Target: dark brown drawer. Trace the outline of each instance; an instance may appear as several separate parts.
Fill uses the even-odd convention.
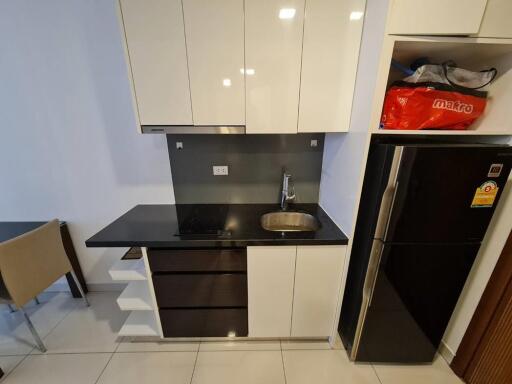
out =
[[[247,260],[245,248],[234,248],[232,249],[148,249],[148,256],[150,267],[153,272],[194,272],[198,271],[205,272],[210,271],[233,272],[247,271]]]
[[[159,311],[164,337],[207,337],[248,336],[248,326],[247,309],[243,309],[160,309]]]
[[[247,276],[244,274],[153,274],[153,280],[158,308],[187,307],[243,307],[247,306]]]

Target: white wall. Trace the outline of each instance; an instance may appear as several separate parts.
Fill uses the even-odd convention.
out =
[[[56,217],[69,223],[71,235],[87,281],[93,284],[110,283],[106,267],[125,250],[119,249],[87,249],[84,244],[85,240],[111,221],[138,203],[174,203],[165,135],[139,135],[136,131],[121,37],[117,17],[117,2],[113,0],[64,0],[26,1],[0,1],[0,220],[44,220]]]

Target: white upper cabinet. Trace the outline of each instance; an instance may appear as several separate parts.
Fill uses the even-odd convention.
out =
[[[245,0],[245,45],[246,99],[246,133],[297,133],[297,128],[303,27],[304,15],[304,0]]]
[[[306,2],[300,95],[298,132],[341,132],[348,131],[349,126],[353,94],[357,69],[359,51],[366,0],[315,0]]]
[[[243,0],[224,0],[220,1],[204,0],[183,0],[187,50],[190,79],[191,94],[195,125],[245,125],[244,52],[244,17]]]
[[[332,245],[324,246],[297,246],[297,253],[293,305],[292,326],[291,337],[326,337],[331,335],[336,317],[337,304],[341,283],[346,250],[346,246]]]
[[[387,33],[392,34],[415,35],[469,35],[478,34],[486,6],[487,0],[391,0],[389,17],[387,29]]]
[[[512,38],[512,24],[511,20],[512,12],[512,0],[488,0],[483,19],[478,34],[479,37],[503,38]]]
[[[290,337],[292,310],[296,251],[296,246],[253,246],[247,248],[248,308],[248,323],[249,337]]]
[[[181,0],[120,0],[121,10],[128,51],[135,96],[141,125],[193,125],[186,51],[182,6]]]

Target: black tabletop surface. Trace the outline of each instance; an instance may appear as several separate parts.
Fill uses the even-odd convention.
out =
[[[138,205],[129,211],[86,241],[87,247],[175,247],[179,248],[196,247],[241,247],[251,245],[324,245],[347,244],[348,240],[344,233],[337,227],[318,204],[295,204],[290,206],[290,210],[306,212],[315,216],[320,221],[320,228],[314,232],[273,232],[264,230],[259,223],[262,214],[279,210],[278,204],[185,204],[183,205]]]
[[[6,241],[21,235],[32,230],[33,230],[46,223],[47,222],[41,221],[34,221],[26,222],[21,221],[17,222],[0,222],[0,242]]]
[[[6,241],[21,235],[37,228],[42,225],[47,223],[47,221],[0,221],[0,242]],[[61,226],[65,224],[65,222],[60,222]]]

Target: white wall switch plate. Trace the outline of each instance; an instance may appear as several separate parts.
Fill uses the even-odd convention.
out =
[[[178,150],[183,149],[183,143],[181,142],[176,142],[176,147]]]
[[[228,174],[228,166],[213,166],[213,175],[216,176],[227,176]]]
[[[310,145],[312,147],[317,147],[318,145],[318,141],[316,139],[312,139],[314,140],[311,140]]]

